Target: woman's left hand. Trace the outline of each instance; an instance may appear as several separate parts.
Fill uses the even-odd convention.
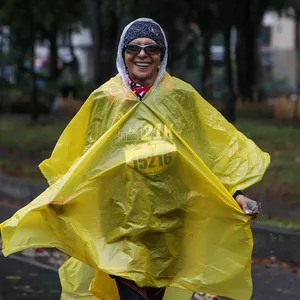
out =
[[[258,209],[258,205],[256,201],[250,199],[245,196],[240,194],[235,199],[240,206],[244,212],[246,214],[250,216],[255,217],[257,216],[259,212]]]

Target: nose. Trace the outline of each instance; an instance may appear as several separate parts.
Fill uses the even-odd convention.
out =
[[[147,52],[143,49],[142,48],[138,54],[139,57],[146,57],[147,56]]]

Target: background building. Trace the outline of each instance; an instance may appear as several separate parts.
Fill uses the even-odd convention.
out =
[[[296,25],[294,19],[286,16],[280,16],[274,12],[269,12],[264,15],[261,37],[261,48],[262,62],[265,69],[273,80],[282,84],[288,91],[292,91],[296,89],[297,67],[296,31]]]

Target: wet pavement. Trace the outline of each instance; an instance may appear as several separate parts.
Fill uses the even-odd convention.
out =
[[[13,259],[0,256],[0,300],[15,300],[19,299],[34,300],[59,300],[61,290],[57,272],[34,265]],[[253,275],[254,291],[252,300],[295,300],[300,299],[300,275],[281,268],[268,269],[263,266],[257,265],[253,265]]]
[[[15,259],[5,258],[0,254],[0,300],[15,300],[19,299],[28,300],[59,300],[61,291],[60,287],[59,278],[57,272],[39,267],[31,264],[22,262]]]
[[[253,265],[253,281],[254,291],[251,300],[295,300],[300,299],[300,275],[291,272],[291,271],[280,268],[276,269],[266,269],[265,267],[257,265]]]
[[[28,251],[22,254],[18,254],[10,258],[4,258],[0,253],[0,300],[14,300],[18,299],[35,300],[60,300],[60,285],[58,275],[56,270],[62,259],[61,255],[58,251],[48,250]],[[253,265],[253,280],[254,290],[252,300],[295,300],[300,299],[300,269],[294,265],[283,262],[277,261],[275,257],[265,259],[254,258]],[[11,216],[18,207],[10,203],[10,201],[0,201],[0,222]]]

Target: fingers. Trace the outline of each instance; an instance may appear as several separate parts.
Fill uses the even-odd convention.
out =
[[[236,197],[236,200],[242,209],[244,213],[250,216],[256,217],[259,211],[258,210],[258,206],[256,201],[250,199],[243,195],[240,195]]]
[[[258,206],[256,201],[251,200],[247,198],[246,203],[247,208],[247,212],[245,212],[246,214],[253,215],[257,215],[258,213]]]

